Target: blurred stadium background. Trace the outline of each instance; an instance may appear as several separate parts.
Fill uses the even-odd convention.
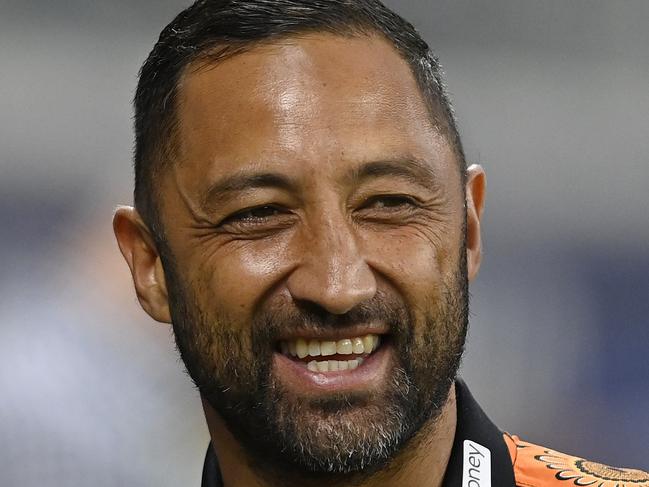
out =
[[[501,427],[534,442],[619,466],[649,467],[649,2],[642,0],[547,0],[542,2],[507,0],[396,0],[386,2],[415,23],[443,61],[469,158],[486,166],[489,187],[484,226],[486,254],[481,274],[472,288],[471,332],[462,374],[482,404]],[[4,486],[198,486],[207,437],[198,397],[177,358],[168,327],[152,322],[139,308],[111,230],[111,213],[118,203],[131,203],[131,102],[138,70],[162,28],[187,3],[175,0],[87,1],[4,0],[0,9],[0,429],[0,484]]]

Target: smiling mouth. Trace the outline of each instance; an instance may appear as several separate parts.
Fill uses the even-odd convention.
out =
[[[380,347],[385,338],[377,334],[369,334],[361,336],[334,340],[322,340],[311,338],[296,338],[279,342],[279,351],[283,355],[312,372],[324,373],[331,372],[337,372],[356,369],[371,355]]]

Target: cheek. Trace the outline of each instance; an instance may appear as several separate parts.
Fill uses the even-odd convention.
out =
[[[291,267],[288,237],[268,240],[256,240],[232,242],[209,255],[198,255],[194,256],[196,273],[203,289],[201,300],[208,309],[216,309],[220,313],[243,326],[248,326],[256,306],[261,302],[288,271]]]
[[[411,228],[393,232],[377,233],[370,235],[365,235],[364,240],[368,264],[402,294],[413,310],[423,311],[434,300],[439,298],[444,290],[444,286],[457,272],[459,257],[459,234],[433,235],[429,232]]]
[[[365,238],[365,247],[367,251],[368,263],[385,277],[396,284],[399,288],[411,290],[422,289],[427,289],[436,281],[440,274],[440,270],[436,248],[430,240],[416,236],[402,233],[398,234],[377,234]]]

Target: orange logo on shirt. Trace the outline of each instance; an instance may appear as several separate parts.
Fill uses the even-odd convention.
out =
[[[574,481],[573,485],[582,486],[611,487],[630,487],[649,486],[649,474],[638,470],[622,468],[616,468],[578,458],[561,455],[551,451],[546,450],[546,454],[533,457],[546,464],[547,468],[553,470],[557,470],[556,477],[558,480]]]
[[[504,438],[511,456],[517,487],[569,487],[573,486],[604,487],[649,487],[649,473],[634,469],[616,468],[568,455],[520,440],[517,436],[505,434]]]

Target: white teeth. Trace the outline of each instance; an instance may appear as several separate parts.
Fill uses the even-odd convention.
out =
[[[320,343],[320,352],[322,356],[328,356],[333,355],[337,353],[337,349],[336,342],[334,341],[324,341]]]
[[[329,370],[329,361],[318,361],[317,364],[317,368],[319,372],[328,372]]]
[[[297,340],[296,345],[296,353],[299,358],[303,358],[307,356],[308,354],[308,347],[306,341],[301,338]]]
[[[374,348],[374,336],[372,335],[367,335],[362,338],[363,346],[365,351],[372,351]]]
[[[351,354],[353,353],[353,349],[352,340],[350,339],[341,339],[336,343],[337,349],[337,353],[340,354],[346,355]]]
[[[346,370],[352,370],[364,363],[362,358],[345,361],[329,360],[319,361],[313,360],[307,363],[307,368],[309,371],[323,373],[330,372],[334,372]]]
[[[309,341],[308,346],[308,354],[311,356],[320,356],[321,352],[320,351],[320,341],[316,340],[313,339]]]
[[[353,349],[354,354],[360,354],[364,353],[365,349],[364,348],[363,339],[358,337],[352,339]]]
[[[361,337],[346,338],[335,341],[328,340],[322,341],[315,339],[309,339],[301,338],[280,342],[280,349],[283,355],[296,356],[301,359],[309,356],[313,357],[339,355],[361,355],[371,353],[378,348],[380,341],[380,336],[373,334],[369,334]]]

